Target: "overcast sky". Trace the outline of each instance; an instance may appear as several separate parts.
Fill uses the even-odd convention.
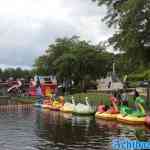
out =
[[[35,58],[44,53],[44,51],[50,43],[54,42],[56,38],[65,36],[70,37],[73,35],[77,35],[81,37],[81,39],[89,40],[94,43],[98,43],[99,41],[108,39],[113,33],[113,29],[108,29],[107,27],[101,20],[105,15],[106,11],[104,7],[97,7],[96,3],[91,2],[91,0],[0,0],[0,53],[0,67],[9,67],[17,66],[30,67],[33,65]]]

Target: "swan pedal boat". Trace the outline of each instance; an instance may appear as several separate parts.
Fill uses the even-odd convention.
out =
[[[84,116],[89,115],[94,115],[96,111],[95,110],[95,109],[88,105],[80,104],[79,102],[79,104],[75,106],[73,112],[71,112],[75,115],[86,115]]]
[[[56,111],[60,111],[60,107],[56,106],[49,106],[50,110]]]
[[[60,111],[66,113],[72,113],[73,110],[69,108],[60,108]]]
[[[75,112],[75,111],[71,114],[76,115],[85,116],[90,115],[94,115],[95,113],[95,111],[91,112]]]
[[[42,108],[45,109],[49,109],[50,107],[50,105],[46,104],[42,104]]]
[[[60,111],[60,109],[62,106],[62,104],[60,102],[56,101],[54,101],[52,105],[49,105],[50,110],[56,111]]]
[[[143,125],[145,122],[145,117],[138,117],[129,115],[125,116],[121,115],[123,114],[118,114],[117,119],[118,121],[126,124],[137,125]]]
[[[95,117],[100,119],[109,120],[117,120],[118,113],[116,114],[112,114],[107,112],[99,113],[101,112],[96,112]]]
[[[69,102],[64,103],[64,104],[60,109],[61,112],[68,113],[72,113],[74,111],[75,105],[75,101],[73,95],[72,97],[72,102],[73,103]]]
[[[78,103],[78,104],[74,106],[73,114],[76,115],[80,115],[83,116],[81,115],[85,116],[90,115],[94,115],[96,111],[96,110],[94,107],[90,106],[89,102],[88,104],[88,97],[86,97],[85,100],[86,104]]]
[[[72,113],[74,109],[74,104],[69,103],[65,103],[63,107],[60,108],[60,111],[66,113]]]
[[[56,111],[60,111],[60,109],[62,106],[60,102],[54,101],[53,104],[41,104],[41,107],[44,109],[48,109]]]
[[[141,125],[145,124],[146,117],[146,113],[144,108],[142,104],[144,104],[144,100],[140,97],[137,97],[135,101],[135,103],[138,107],[138,110],[134,111],[126,106],[122,106],[121,110],[122,114],[121,112],[117,117],[117,120],[120,122],[133,125]]]

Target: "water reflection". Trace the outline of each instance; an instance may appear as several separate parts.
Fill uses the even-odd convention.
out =
[[[121,124],[116,121],[109,121],[101,120],[97,119],[96,122],[98,124],[99,128],[107,128],[107,132],[108,130],[112,135],[112,137],[126,137],[132,140],[135,140],[146,141],[150,139],[150,129],[146,128],[146,126],[144,125],[131,125]]]
[[[85,117],[73,116],[69,114],[65,114],[58,112],[43,112],[41,113],[37,112],[37,118],[36,123],[37,127],[36,131],[37,135],[45,139],[45,138],[49,140],[49,141],[53,141],[53,145],[54,143],[57,148],[58,144],[61,148],[70,149],[68,148],[75,149],[86,149],[90,148],[94,149],[98,149],[102,146],[104,150],[105,148],[110,143],[102,143],[107,139],[103,138],[103,133],[104,132],[107,133],[107,128],[105,132],[103,128],[103,131],[100,131],[95,122],[95,118],[93,117]]]
[[[139,140],[146,141],[150,139],[150,131],[144,126],[132,126],[121,124],[117,122],[113,122],[96,119],[93,116],[87,117],[72,116],[71,114],[67,114],[59,112],[53,112],[48,110],[44,110],[31,108],[26,110],[27,111],[0,112],[0,150],[43,150],[53,150],[57,149],[62,150],[95,150],[104,149],[111,150],[111,144],[112,138],[117,137],[123,137],[121,136],[127,137],[130,139],[135,139]]]
[[[96,119],[92,116],[88,117],[82,116],[74,116],[70,114],[60,113],[62,112],[55,112],[45,111],[41,113],[37,112],[37,115],[40,114],[40,116],[37,116],[37,135],[45,139],[45,138],[49,140],[49,141],[53,141],[53,146],[58,148],[71,149],[101,149],[99,148],[106,149],[111,149],[111,142],[112,138],[121,137],[127,137],[130,139],[134,139],[138,140],[147,141],[149,138],[149,130],[146,130],[145,126],[132,126],[120,124],[117,122],[106,121],[102,120]]]

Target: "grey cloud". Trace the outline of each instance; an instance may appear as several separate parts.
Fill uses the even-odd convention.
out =
[[[32,66],[33,63],[36,57],[43,53],[47,46],[57,38],[59,37],[70,36],[76,34],[76,29],[66,22],[58,20],[53,19],[49,20],[44,20],[41,22],[39,22],[39,26],[38,29],[32,30],[32,26],[29,24],[24,20],[20,20],[23,24],[22,26],[21,22],[19,25],[18,23],[14,24],[13,20],[11,23],[12,25],[8,32],[9,24],[5,29],[3,25],[4,30],[2,31],[4,32],[2,36],[0,36],[0,50],[2,53],[2,55],[0,55],[0,64],[4,64],[11,65],[9,64],[18,65],[27,65]],[[26,25],[27,29],[24,29]]]
[[[19,65],[26,66],[31,66],[34,62],[35,58],[44,53],[44,51],[50,43],[54,42],[56,38],[61,37],[67,36],[71,37],[73,35],[79,35],[83,39],[90,40],[95,43],[99,42],[99,40],[106,40],[113,32],[113,30],[106,27],[104,23],[101,22],[101,18],[105,15],[105,7],[98,8],[95,3],[92,3],[91,0],[59,0],[62,8],[67,10],[67,13],[65,17],[61,16],[54,16],[48,15],[44,17],[38,17],[31,14],[31,16],[25,15],[23,16],[19,15],[13,16],[15,15],[6,15],[0,14],[0,53],[1,51],[0,60],[0,64],[15,66]],[[45,1],[38,0],[33,0],[29,3],[34,3],[43,2]],[[62,14],[60,12],[58,15]]]
[[[76,1],[70,0],[62,0],[62,5],[65,9],[66,8],[70,9],[70,14],[74,16],[80,17],[81,16],[85,16],[89,17],[94,16],[104,16],[106,12],[106,7],[104,6],[98,8],[96,3],[92,2],[92,0],[74,0]]]

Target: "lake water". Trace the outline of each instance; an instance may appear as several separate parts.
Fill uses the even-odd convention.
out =
[[[135,139],[142,140],[146,141],[150,139],[150,131],[144,126],[131,126],[119,124],[116,122],[109,122],[97,119],[93,117],[85,117],[73,116],[70,114],[66,114],[59,112],[55,112],[32,108],[30,107],[25,109],[11,110],[4,110],[0,112],[0,150],[85,150],[111,150],[112,148],[111,143],[113,138],[120,137],[127,137],[130,139]]]

